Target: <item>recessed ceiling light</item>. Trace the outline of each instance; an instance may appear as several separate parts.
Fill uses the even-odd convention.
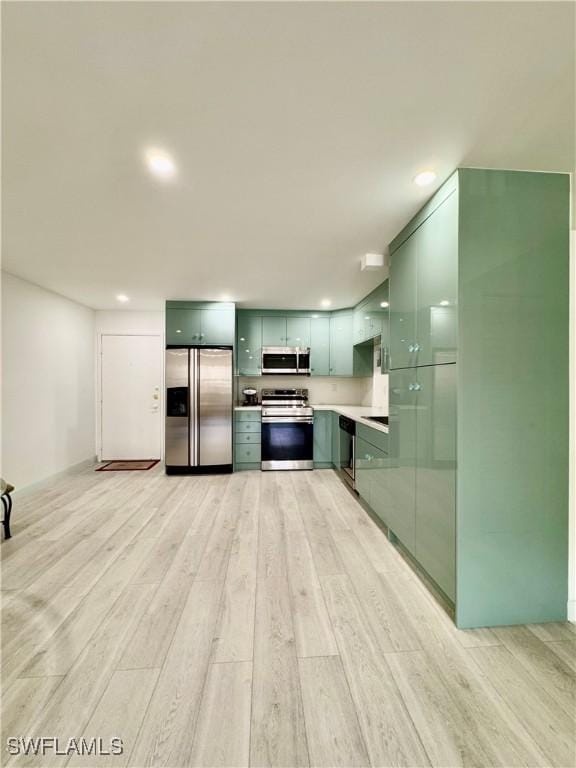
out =
[[[430,170],[426,170],[419,173],[415,176],[414,181],[415,184],[422,187],[430,185],[436,178],[436,173]]]
[[[129,297],[127,295],[123,294],[118,294],[116,297],[117,301],[122,302],[120,303],[125,303],[129,301]]]
[[[440,301],[440,306],[449,306],[450,303],[449,300],[444,300]]]
[[[145,162],[150,172],[155,176],[161,179],[167,180],[173,178],[176,174],[176,165],[171,155],[164,150],[157,148],[148,148],[145,153]]]
[[[385,301],[383,301],[379,303],[382,308],[386,308],[389,307],[389,302]]]
[[[327,307],[331,306],[331,302],[332,303],[330,299],[322,299],[321,302],[321,306],[323,307]]]

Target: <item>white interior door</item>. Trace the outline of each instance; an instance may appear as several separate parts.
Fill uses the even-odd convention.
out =
[[[162,417],[161,408],[162,340],[160,336],[144,335],[102,335],[101,340],[101,456],[102,460],[125,459],[161,459],[161,431]]]

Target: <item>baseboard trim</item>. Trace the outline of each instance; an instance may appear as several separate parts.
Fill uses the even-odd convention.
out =
[[[576,599],[574,600],[569,600],[567,606],[567,620],[571,622],[576,623]]]
[[[20,497],[24,497],[30,493],[40,490],[55,481],[63,477],[74,474],[98,463],[95,455],[65,469],[34,482],[24,486],[16,488],[12,495],[15,498]]]

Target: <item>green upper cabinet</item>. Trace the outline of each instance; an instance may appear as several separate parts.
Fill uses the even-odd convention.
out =
[[[260,375],[261,371],[262,324],[262,317],[245,311],[238,312],[237,327],[237,344],[236,348],[237,360],[237,374],[249,376]]]
[[[267,347],[287,347],[287,320],[286,316],[280,316],[272,315],[272,316],[262,316],[262,346]]]
[[[313,453],[314,465],[318,467],[330,467],[332,462],[332,412],[328,410],[315,410],[314,414],[313,443]]]
[[[332,464],[335,468],[340,469],[340,439],[339,414],[333,411],[331,412],[332,418],[332,452],[331,456]]]
[[[202,310],[201,319],[201,343],[208,345],[233,345],[235,333],[235,312],[229,310],[208,309]]]
[[[310,318],[311,376],[326,376],[330,374],[330,320],[329,316],[320,316]]]
[[[458,259],[458,196],[456,192],[447,198],[421,226],[419,232],[417,282],[417,332],[416,337],[419,348],[417,354],[417,365],[423,366],[456,361],[457,333]]]
[[[352,376],[354,372],[353,335],[353,314],[351,311],[333,312],[330,319],[330,375],[337,376]]]
[[[388,315],[388,304],[389,296],[388,281],[385,281],[362,301],[354,310],[353,317],[353,337],[354,345],[382,335],[384,326],[384,322]]]
[[[288,316],[286,320],[286,346],[293,347],[311,347],[311,318],[307,317],[294,317]]]
[[[235,328],[235,305],[227,303],[189,302],[167,301],[166,306],[166,344],[230,346],[234,346]]]
[[[418,246],[420,235],[417,229],[392,255],[390,267],[390,367],[394,369],[406,368],[416,364],[415,350],[417,332],[416,328],[417,306],[416,288],[417,284],[417,268]]]
[[[171,345],[181,344],[185,345],[199,344],[201,331],[201,310],[197,310],[186,308],[167,307],[166,312],[166,344]]]
[[[457,337],[458,251],[458,194],[451,179],[446,189],[442,188],[415,220],[413,230],[409,229],[399,236],[391,246],[390,284],[391,288],[390,324],[391,368],[413,367],[456,362]]]

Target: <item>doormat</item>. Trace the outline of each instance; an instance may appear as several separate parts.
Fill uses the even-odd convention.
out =
[[[123,471],[144,470],[148,470],[155,466],[160,460],[116,460],[107,462],[101,466],[97,467],[95,471]]]

